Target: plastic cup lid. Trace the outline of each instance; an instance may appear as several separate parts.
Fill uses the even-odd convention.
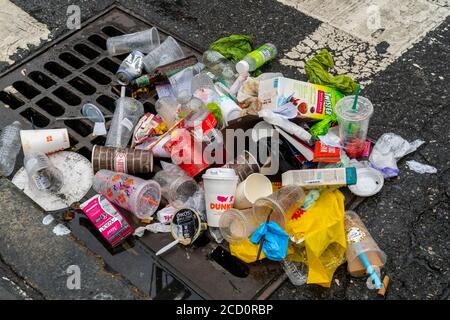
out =
[[[202,176],[203,179],[208,179],[227,180],[237,180],[238,178],[234,169],[230,168],[211,168],[206,171]]]
[[[373,113],[373,106],[371,102],[366,97],[359,96],[356,107],[355,111],[352,109],[353,107],[354,96],[347,96],[337,101],[335,108],[335,112],[338,117],[347,121],[358,121],[365,120],[371,117]]]
[[[379,192],[382,188],[384,184],[384,178],[380,171],[370,168],[358,168],[357,171],[357,183],[348,187],[351,192],[358,196],[366,197],[374,195]]]
[[[98,107],[93,104],[89,103],[86,104],[82,106],[82,114],[88,118],[93,122],[105,122],[105,119],[103,114]]]

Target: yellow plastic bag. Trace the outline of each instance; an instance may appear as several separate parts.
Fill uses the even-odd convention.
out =
[[[303,243],[306,254],[306,262],[301,246],[290,244],[287,259],[301,262],[305,262],[308,266],[308,275],[307,284],[319,284],[324,287],[330,287],[333,275],[337,267],[342,264],[346,249],[346,239],[344,227],[344,196],[339,190],[329,191],[322,191],[320,196],[314,204],[297,219],[287,219],[286,228],[286,232],[296,240],[304,239]]]
[[[229,245],[231,254],[246,263],[251,263],[256,261],[259,246],[252,243],[251,243],[249,239],[246,239],[246,240],[238,244],[231,244]],[[265,252],[261,251],[260,258],[260,260],[264,259],[265,257],[264,253]]]

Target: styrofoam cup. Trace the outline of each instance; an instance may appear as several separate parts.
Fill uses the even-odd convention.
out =
[[[204,182],[205,196],[205,201],[208,225],[212,227],[219,227],[219,221],[222,214],[233,207],[238,180],[238,177],[233,169],[227,168],[210,168],[202,176]]]
[[[254,173],[249,175],[245,180],[238,185],[236,193],[234,207],[238,209],[244,209],[252,207],[253,203],[259,198],[268,196],[272,194],[273,190],[271,181],[267,177],[262,174],[258,173]]]
[[[23,150],[25,155],[33,153],[40,153],[49,154],[66,149],[70,147],[70,143],[69,138],[68,131],[65,127],[64,129],[54,129],[32,130],[21,130],[20,134]]]

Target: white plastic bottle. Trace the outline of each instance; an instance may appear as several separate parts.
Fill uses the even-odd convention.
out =
[[[17,156],[20,151],[21,145],[20,137],[21,123],[18,121],[16,121],[11,124],[5,127],[2,131],[0,138],[0,175],[7,176],[11,175],[14,169]]]
[[[293,261],[282,260],[284,261],[281,262],[284,270],[292,284],[296,286],[300,286],[306,284],[307,278],[306,267],[307,266],[302,263],[298,263]]]
[[[236,65],[236,69],[239,74],[243,75],[253,71],[260,67],[265,63],[274,58],[277,54],[277,50],[276,46],[270,43],[266,43],[255,50],[249,53],[245,56],[243,60],[239,61]]]

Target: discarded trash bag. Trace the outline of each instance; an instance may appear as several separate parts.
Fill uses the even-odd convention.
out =
[[[286,223],[286,231],[294,242],[302,242],[306,250],[308,270],[308,284],[316,284],[329,288],[336,269],[343,261],[347,246],[344,225],[344,195],[338,190],[323,190],[314,204],[300,216],[293,214],[298,218],[294,219],[289,218]],[[302,262],[304,261],[294,253],[288,256],[287,260],[292,260]],[[300,241],[303,237],[304,241]]]
[[[258,253],[259,247],[259,245],[256,245],[252,243],[249,239],[247,239],[238,244],[234,244],[230,243],[229,246],[231,255],[235,256],[241,260],[246,263],[251,263],[256,261]],[[260,260],[264,259],[266,257],[263,251],[261,251],[259,259]]]
[[[416,149],[425,142],[419,139],[418,139],[410,143],[400,136],[393,133],[384,133],[377,141],[370,156],[369,161],[374,168],[382,172],[385,178],[391,178],[399,175],[399,170],[396,162],[409,153],[416,151]]]
[[[262,250],[268,259],[275,261],[283,261],[287,254],[289,237],[286,233],[277,223],[273,221],[269,221],[268,223],[264,223],[258,228],[255,231],[249,240],[254,244],[259,244],[262,238],[263,241]]]
[[[331,75],[328,71],[329,69],[334,67],[334,62],[332,57],[329,52],[325,49],[320,51],[320,52],[305,63],[305,71],[307,75],[309,82],[316,84],[322,85],[337,89],[346,95],[354,95],[357,89],[357,85],[355,81],[349,77],[345,75],[339,75],[335,76]]]

